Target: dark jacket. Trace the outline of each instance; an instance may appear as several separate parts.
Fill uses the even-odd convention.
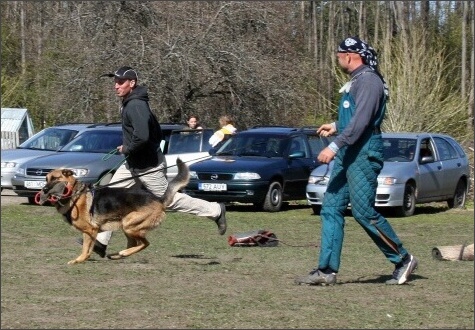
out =
[[[160,145],[162,138],[162,132],[158,121],[153,113],[152,113],[148,103],[149,99],[146,87],[142,86],[137,86],[122,102],[121,116],[122,118],[123,144],[123,152],[127,157],[127,161],[130,168],[141,169],[158,166],[159,161]]]

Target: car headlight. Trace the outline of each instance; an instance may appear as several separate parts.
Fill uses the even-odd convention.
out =
[[[329,177],[327,176],[310,176],[308,180],[309,185],[310,184],[323,185],[323,186],[327,185],[329,181]]]
[[[1,168],[12,168],[16,167],[17,163],[15,162],[1,162]]]
[[[20,167],[15,171],[15,175],[23,175],[23,177],[26,173],[26,171],[24,167]]]
[[[260,179],[261,177],[258,173],[252,172],[239,172],[234,175],[234,179],[237,180],[253,180]]]
[[[198,179],[198,175],[197,175],[196,171],[189,171],[190,177],[190,179]]]
[[[74,175],[76,178],[81,177],[83,177],[87,175],[89,171],[87,170],[89,169],[70,169],[73,171]]]
[[[379,185],[393,185],[397,183],[397,179],[393,177],[378,177],[378,179],[377,180]]]

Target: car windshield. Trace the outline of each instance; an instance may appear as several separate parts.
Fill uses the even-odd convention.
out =
[[[69,129],[49,128],[36,134],[26,141],[21,144],[18,148],[21,149],[31,149],[40,150],[55,151],[59,149],[67,143],[76,135],[78,131]]]
[[[384,154],[384,161],[391,162],[408,162],[413,161],[417,143],[417,139],[405,138],[383,138]]]
[[[70,151],[79,152],[106,153],[108,153],[116,149],[120,145],[122,144],[122,131],[107,131],[93,130],[91,131],[85,132],[79,135],[73,140],[62,148],[59,152],[72,152]]]
[[[285,151],[290,140],[289,140],[288,136],[278,135],[252,134],[240,134],[233,136],[228,140],[223,145],[216,153],[217,156],[229,155],[240,156],[252,156],[275,157],[283,157]]]

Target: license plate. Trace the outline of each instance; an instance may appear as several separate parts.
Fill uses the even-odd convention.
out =
[[[24,184],[27,189],[39,189],[43,188],[46,183],[46,181],[25,181],[25,183]]]
[[[208,191],[225,191],[227,190],[227,186],[226,184],[218,183],[199,183],[198,188],[199,190]]]

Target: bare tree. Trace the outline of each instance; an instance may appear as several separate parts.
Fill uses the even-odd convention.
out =
[[[463,2],[463,10],[461,24],[461,57],[462,61],[461,70],[461,97],[464,98],[466,97],[466,90],[467,74],[466,67],[465,63],[467,63],[467,28],[468,12],[469,2]]]
[[[408,39],[402,41],[402,36],[394,41],[390,58],[384,58],[381,64],[382,71],[384,72],[390,88],[390,99],[383,127],[384,131],[411,131],[415,132],[428,131],[444,132],[465,139],[466,135],[458,129],[464,120],[467,102],[454,93],[445,75],[451,70],[445,57],[444,49],[427,49],[421,53],[419,46],[425,37],[423,29],[412,29]],[[432,70],[427,70],[428,66]]]
[[[401,88],[417,99],[419,95],[413,93],[426,83],[408,71],[416,60],[428,64],[428,57],[420,58],[416,52],[429,54],[435,42],[438,49],[444,49],[443,54],[435,53],[447,76],[426,72],[419,74],[434,82],[440,98],[428,97],[434,104],[433,108],[443,112],[443,106],[451,105],[453,94],[457,95],[459,104],[466,102],[461,94],[468,95],[473,109],[473,4],[468,2],[468,21],[472,22],[471,29],[465,28],[467,49],[472,49],[470,66],[461,56],[459,13],[454,12],[457,2],[402,1],[316,1],[265,1],[89,1],[1,2],[2,50],[2,104],[26,106],[32,110],[35,121],[51,125],[59,121],[118,121],[120,102],[114,93],[111,79],[99,77],[123,65],[134,66],[139,72],[139,83],[148,86],[151,106],[162,122],[181,121],[191,112],[199,115],[206,126],[214,127],[218,116],[228,112],[236,117],[241,128],[263,123],[272,124],[309,125],[332,119],[336,116],[337,89],[348,77],[338,70],[334,53],[338,42],[349,35],[357,35],[372,42],[386,66],[382,68],[395,96]],[[398,96],[390,104],[403,112],[406,106],[412,109],[416,106],[426,111],[429,106],[420,100],[411,100]],[[423,121],[426,117],[422,116],[420,126],[414,126],[409,120],[395,121],[392,127],[433,127]],[[465,124],[467,112],[460,118],[451,117],[451,125]],[[426,31],[423,38],[419,37],[421,21]],[[462,78],[457,63],[465,70]],[[424,52],[419,51],[425,41]],[[408,70],[400,69],[403,64]]]

